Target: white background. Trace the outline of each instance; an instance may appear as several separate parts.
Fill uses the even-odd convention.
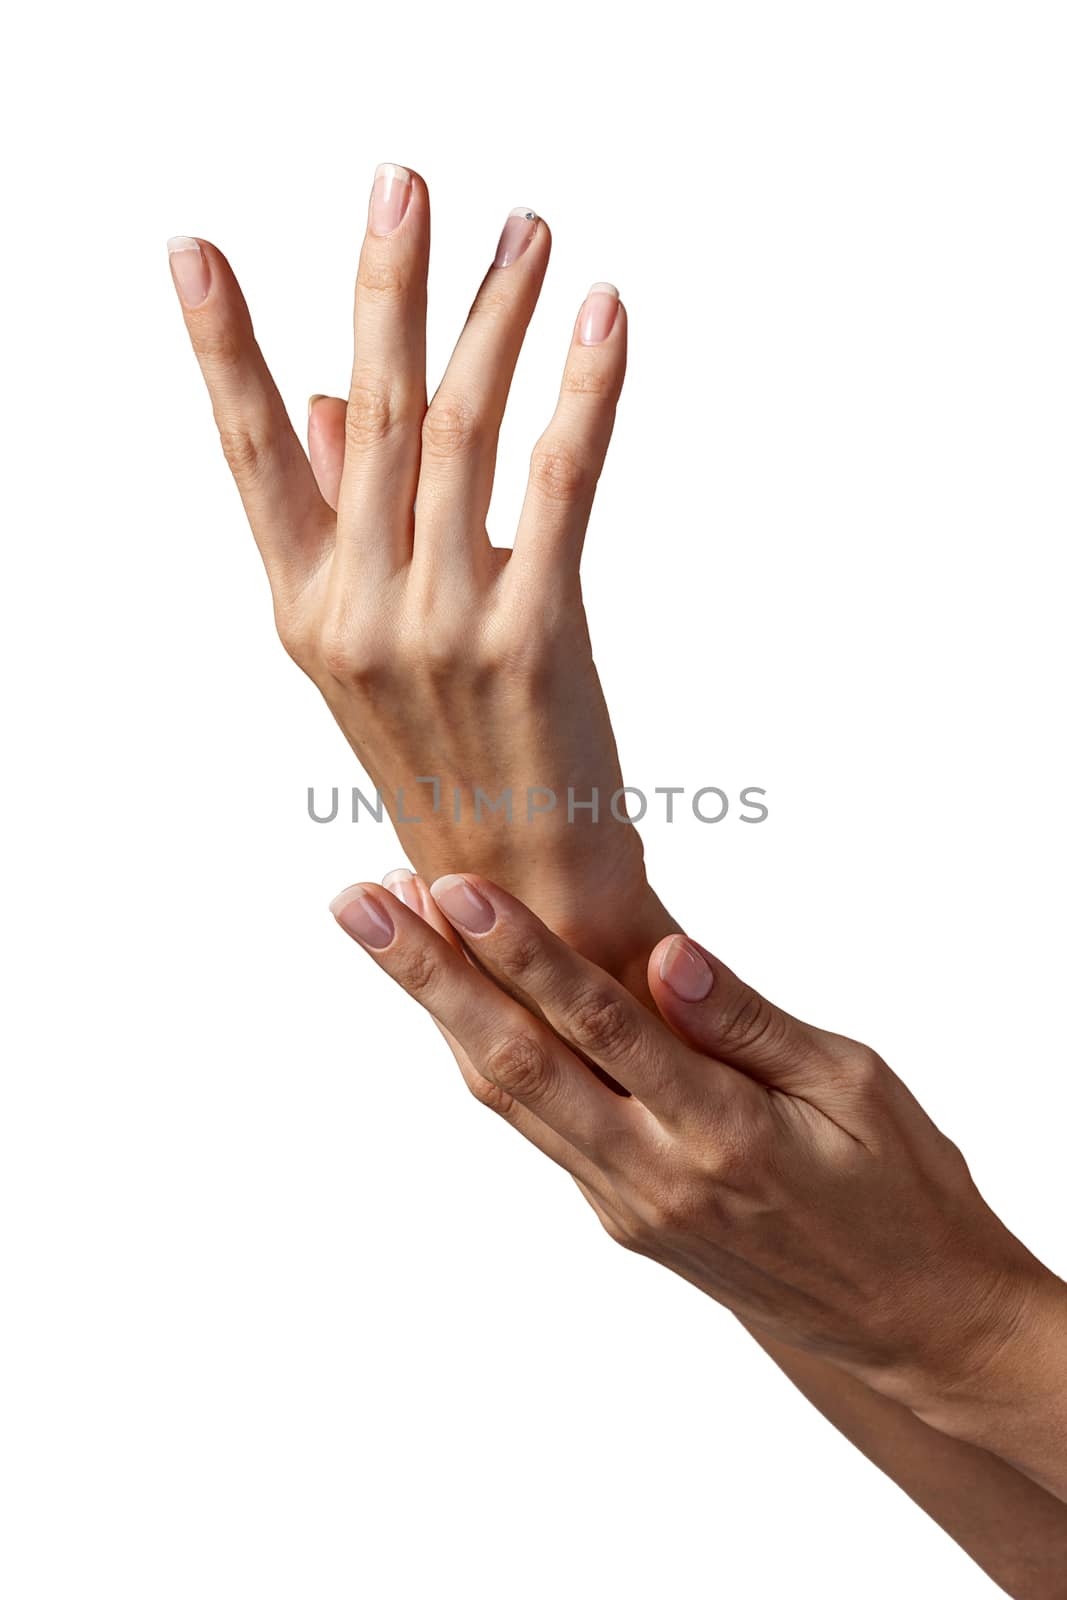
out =
[[[6,59],[5,480],[6,1050],[1,1135],[4,1593],[29,1597],[425,1597],[453,1586],[468,1596],[985,1596],[995,1590],[919,1511],[817,1416],[710,1300],[608,1243],[566,1179],[467,1098],[428,1021],[335,929],[325,904],[341,886],[399,864],[386,827],[310,824],[305,788],[360,781],[341,735],[274,639],[266,583],[224,466],[165,266],[167,235],[198,232],[230,254],[294,417],[311,390],[345,392],[351,286],[373,166],[387,159],[419,168],[433,196],[431,378],[436,379],[510,207],[531,204],[552,224],[555,252],[506,425],[491,532],[510,538],[531,444],[549,414],[576,305],[594,278],[619,283],[632,321],[628,386],[591,533],[586,571],[592,628],[630,783],[767,787],[770,821],[645,828],[653,882],[693,932],[782,1004],[877,1045],[965,1150],[985,1194],[1040,1255],[1064,1269],[1061,615],[1067,326],[1062,7],[1021,3],[658,5],[642,16],[606,6],[267,7],[263,4],[21,8]]]

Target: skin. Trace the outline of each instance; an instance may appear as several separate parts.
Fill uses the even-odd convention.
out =
[[[339,923],[437,1022],[451,1043],[470,1091],[572,1176],[613,1240],[666,1266],[734,1312],[804,1393],[929,1511],[1013,1596],[1060,1596],[1067,1546],[1067,1287],[1015,1238],[980,1197],[962,1156],[883,1061],[865,1045],[801,1022],[772,1005],[701,947],[677,934],[659,942],[647,964],[656,1017],[613,978],[564,944],[516,899],[477,874],[447,875],[430,888],[403,872],[389,876],[390,890],[363,883],[343,892],[331,907]]]
[[[349,398],[312,397],[305,454],[256,342],[245,301],[224,255],[204,239],[171,258],[186,325],[206,380],[221,441],[268,573],[279,635],[287,651],[312,678],[385,801],[412,865],[431,879],[459,860],[518,894],[564,939],[651,1007],[646,951],[677,926],[647,884],[639,836],[633,827],[546,816],[471,820],[475,783],[492,796],[509,786],[521,797],[529,783],[610,796],[622,783],[614,738],[591,654],[578,573],[581,548],[623,378],[627,321],[620,303],[605,335],[588,341],[589,297],[572,328],[557,411],[533,451],[528,489],[512,551],[492,548],[485,528],[499,425],[520,346],[548,263],[548,225],[536,218],[524,251],[489,268],[438,390],[427,405],[424,326],[430,207],[423,179],[413,173],[403,216],[389,227],[372,201],[356,284],[354,357]],[[822,1354],[804,1353],[758,1317],[744,1323],[803,1392],[928,1510],[1011,1593],[1044,1600],[1067,1560],[1067,1522],[1058,1501],[989,1453],[938,1431]],[[531,1134],[526,1107],[482,1072],[449,1028],[443,1027],[473,1093]],[[457,940],[419,879],[405,872],[394,883],[456,954]],[[427,813],[428,790],[417,778],[439,776],[447,798],[439,813]],[[836,1349],[830,1323],[807,1330],[812,1348]],[[461,793],[463,824],[450,815],[451,789]]]
[[[317,686],[388,809],[409,860],[424,876],[435,876],[459,856],[518,892],[578,948],[640,985],[647,943],[674,925],[646,881],[640,836],[633,825],[566,812],[567,789],[583,800],[597,786],[606,804],[623,783],[614,736],[592,655],[578,575],[581,550],[626,368],[626,307],[602,291],[587,297],[571,329],[557,410],[532,451],[529,482],[512,549],[492,547],[486,529],[499,430],[518,354],[544,278],[551,242],[547,224],[535,218],[518,259],[488,268],[437,391],[427,405],[425,311],[430,219],[427,185],[413,172],[403,216],[387,233],[373,193],[355,288],[353,369],[348,401],[313,397],[306,456],[254,338],[246,303],[224,255],[207,241],[197,240],[202,277],[175,272],[188,332],[207,384],[222,443],[267,571],[281,643]],[[513,823],[486,810],[474,821],[476,786],[492,799],[509,787],[514,795]],[[527,790],[551,788],[559,798],[556,810],[527,819]],[[442,803],[436,815],[420,776],[440,777]],[[198,265],[187,250],[171,258],[181,269]],[[460,795],[462,821],[454,822],[453,791]]]

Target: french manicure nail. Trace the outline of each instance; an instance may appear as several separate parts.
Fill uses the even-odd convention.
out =
[[[317,402],[326,397],[320,393],[315,393],[310,396],[308,402],[308,417],[310,418],[312,412]]]
[[[386,874],[382,881],[383,887],[410,909],[420,915],[422,914],[418,884],[414,874],[407,867],[393,870]]]
[[[376,169],[371,194],[369,214],[369,230],[378,235],[387,235],[398,227],[406,212],[412,192],[412,174],[405,167],[389,163],[382,163]]]
[[[496,269],[509,266],[521,256],[530,243],[537,229],[538,215],[528,207],[516,207],[509,213],[500,236],[493,265]]]
[[[210,271],[208,263],[197,239],[187,236],[174,236],[167,241],[168,256],[175,285],[183,305],[190,310],[198,307],[206,299],[210,286]]]
[[[682,936],[674,936],[660,958],[660,979],[681,999],[688,1002],[697,1002],[707,997],[713,985],[713,971],[699,950]]]
[[[609,335],[615,322],[619,304],[619,291],[615,285],[605,282],[597,282],[590,287],[581,310],[579,324],[579,341],[586,346],[602,343]]]
[[[466,931],[474,933],[485,933],[493,927],[496,919],[496,913],[490,902],[460,875],[449,875],[436,880],[430,888],[431,895],[448,919]]]
[[[360,942],[372,949],[383,949],[392,941],[395,931],[394,926],[384,907],[362,887],[344,890],[330,904],[331,911],[341,926]]]

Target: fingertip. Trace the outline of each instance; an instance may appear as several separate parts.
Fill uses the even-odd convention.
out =
[[[447,919],[466,933],[482,934],[491,930],[496,923],[496,910],[485,894],[477,886],[473,875],[447,874],[437,879],[430,885],[429,894]]]
[[[623,314],[619,289],[611,282],[599,281],[592,284],[588,291],[578,314],[576,330],[577,343],[584,347],[594,347],[606,344],[616,329],[622,326]]]
[[[378,884],[360,883],[341,891],[330,903],[329,909],[342,929],[364,946],[374,950],[384,950],[395,937],[395,924],[381,898]]]
[[[650,985],[656,977],[672,998],[688,1004],[699,1003],[707,999],[713,988],[714,972],[704,952],[692,941],[680,934],[675,934],[660,942],[652,954],[649,964]]]
[[[404,905],[425,920],[419,878],[406,867],[401,867],[387,872],[382,880],[382,886]]]
[[[667,934],[651,949],[647,964],[647,975],[650,986],[660,981],[660,970],[662,957],[675,936],[674,934]]]
[[[334,896],[329,903],[328,908],[329,912],[336,918],[341,908],[359,893],[365,886],[356,884],[347,887]]]
[[[195,236],[177,235],[167,239],[168,260],[173,281],[181,303],[186,310],[195,310],[206,300],[211,288],[211,265],[199,239]]]

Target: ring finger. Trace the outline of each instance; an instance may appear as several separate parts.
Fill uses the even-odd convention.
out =
[[[416,526],[416,559],[436,559],[443,549],[450,560],[476,560],[488,550],[485,522],[491,496],[499,432],[516,364],[547,268],[552,239],[547,224],[527,207],[516,207],[505,222],[494,259],[478,291],[445,372],[423,420]]]

